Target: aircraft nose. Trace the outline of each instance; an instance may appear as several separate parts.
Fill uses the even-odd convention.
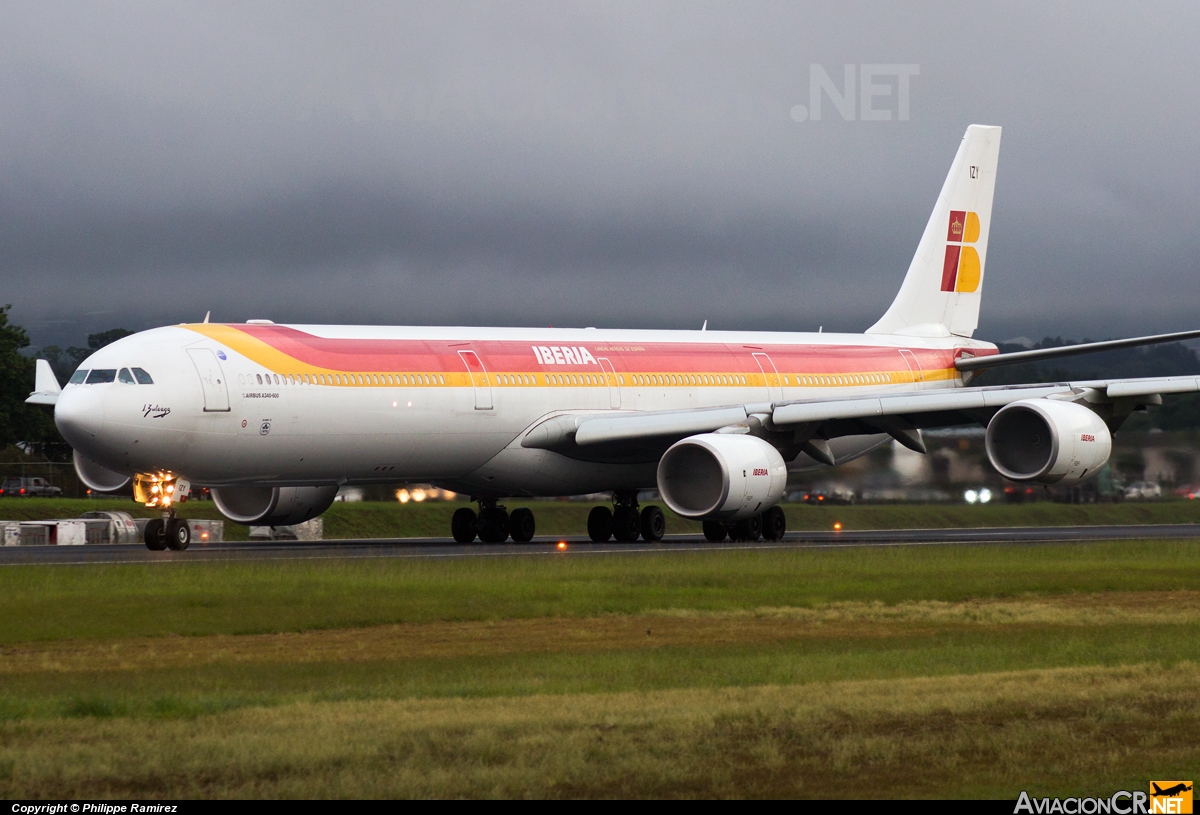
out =
[[[74,447],[84,445],[99,433],[104,421],[104,405],[101,396],[90,387],[71,387],[60,394],[56,403],[54,415],[56,424],[61,434]]]

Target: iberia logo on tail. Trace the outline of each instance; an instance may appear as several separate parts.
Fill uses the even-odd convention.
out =
[[[975,292],[978,288],[981,277],[981,263],[978,253],[972,244],[979,240],[980,222],[978,215],[972,211],[955,211],[950,212],[946,251],[941,288],[942,292]]]

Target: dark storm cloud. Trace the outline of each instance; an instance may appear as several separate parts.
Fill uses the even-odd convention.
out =
[[[1189,40],[1200,15],[1195,5],[1006,7],[759,4],[164,4],[10,5],[0,14],[0,296],[40,342],[78,342],[83,333],[121,324],[136,328],[204,316],[307,321],[663,326],[864,328],[887,306],[902,277],[963,130],[971,122],[1005,125],[980,335],[995,339],[1021,333],[1109,334],[1196,327],[1200,295],[1197,285],[1197,58]],[[823,121],[792,121],[791,107],[806,103],[812,62],[840,80],[844,63],[915,63],[909,121],[843,121],[827,101]]]

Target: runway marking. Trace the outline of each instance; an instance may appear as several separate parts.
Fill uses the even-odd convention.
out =
[[[303,561],[354,559],[435,559],[622,554],[670,554],[743,551],[800,550],[957,545],[1080,543],[1116,540],[1200,538],[1200,524],[1079,527],[1032,527],[910,530],[806,531],[791,533],[781,542],[711,543],[690,535],[669,536],[662,543],[596,544],[579,536],[543,537],[529,544],[463,545],[435,538],[326,540],[318,542],[225,542],[181,552],[150,552],[135,545],[90,545],[74,559],[59,547],[16,547],[0,549],[0,566],[183,563],[286,560]],[[569,543],[565,551],[556,547],[562,539]]]

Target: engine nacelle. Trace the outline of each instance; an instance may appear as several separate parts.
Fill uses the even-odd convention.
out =
[[[94,491],[103,492],[111,492],[121,489],[130,482],[131,477],[108,469],[81,455],[78,451],[74,451],[73,456],[74,468],[79,479],[85,486]]]
[[[1000,474],[1013,481],[1034,481],[1047,484],[1073,484],[1097,473],[1109,459],[1112,447],[1111,435],[1107,426],[1097,414],[1082,405],[1045,399],[1030,399],[1013,403],[998,411],[988,425],[985,437],[985,447],[989,460]]]
[[[211,488],[212,499],[221,513],[234,522],[250,525],[275,526],[285,526],[299,524],[316,517],[329,508],[338,492],[337,486],[303,487],[277,487],[253,485]]]
[[[762,439],[748,435],[703,434],[686,438],[673,445],[662,457],[657,468],[657,486],[662,499],[673,511],[687,518],[732,521],[752,517],[775,505],[783,496],[787,479],[787,466],[777,449]]]

